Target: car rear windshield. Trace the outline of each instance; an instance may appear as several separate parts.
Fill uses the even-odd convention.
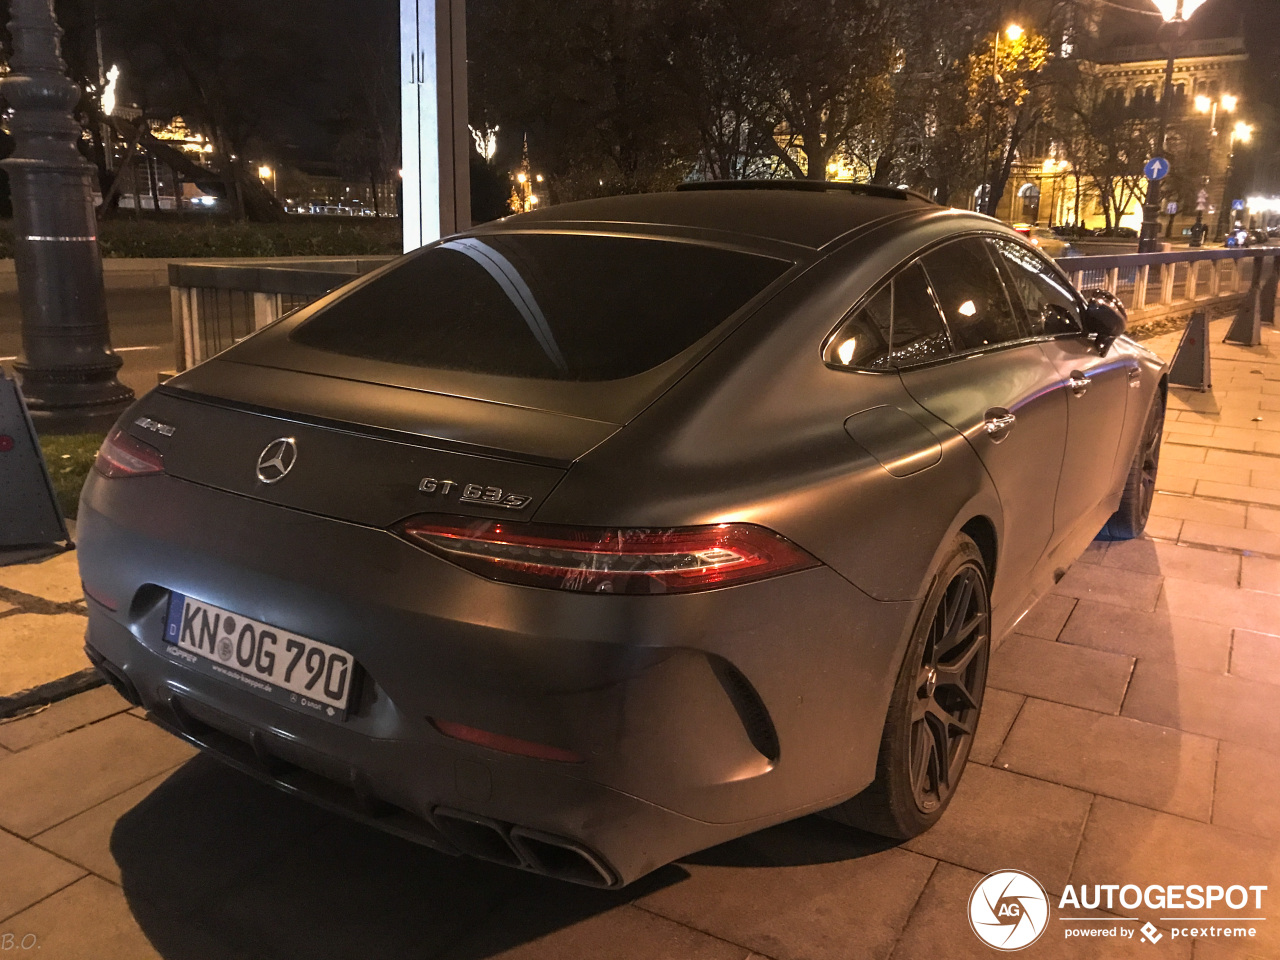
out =
[[[301,324],[291,335],[296,343],[346,355],[420,367],[544,379],[591,381],[620,379],[646,371],[675,356],[716,327],[792,265],[786,260],[689,243],[649,239],[563,234],[508,234],[450,240],[407,258],[385,274],[357,288]]]

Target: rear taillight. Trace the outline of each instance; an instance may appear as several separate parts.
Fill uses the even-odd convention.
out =
[[[402,523],[397,531],[413,542],[465,568],[492,579],[526,585],[592,593],[633,594],[682,593],[740,584],[820,565],[817,560],[782,537],[757,525],[734,523],[667,529],[638,529],[558,526],[425,514]]]
[[[94,464],[95,471],[108,478],[134,477],[164,473],[163,456],[156,448],[136,439],[117,427],[111,431],[101,446]]]

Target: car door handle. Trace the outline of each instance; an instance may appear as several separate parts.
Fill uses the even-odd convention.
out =
[[[1078,371],[1073,371],[1068,381],[1071,390],[1075,397],[1080,397],[1084,395],[1092,381],[1091,378]]]
[[[988,413],[984,423],[986,433],[990,436],[993,442],[998,443],[1005,439],[1009,432],[1016,422],[1016,416],[1006,411],[990,410]]]

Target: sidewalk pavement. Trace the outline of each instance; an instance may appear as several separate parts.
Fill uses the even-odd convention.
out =
[[[37,562],[0,566],[0,705],[15,695],[54,683],[91,667],[83,651],[86,613],[77,566],[76,553],[72,551]]]
[[[1147,540],[1095,545],[994,653],[986,707],[970,767],[951,808],[937,828],[898,846],[811,816],[693,855],[617,893],[578,888],[474,861],[450,859],[315,809],[219,765],[153,727],[105,687],[0,726],[0,943],[31,944],[26,956],[104,960],[338,957],[662,960],[883,960],[989,960],[994,955],[970,931],[966,904],[976,882],[989,871],[1014,867],[1036,876],[1052,896],[1050,927],[1026,958],[1233,960],[1280,959],[1280,462],[1280,333],[1267,329],[1262,348],[1214,347],[1213,393],[1172,392],[1158,494]],[[1256,938],[1174,935],[1189,924],[1179,909],[1084,911],[1091,923],[1065,921],[1056,903],[1066,884],[1268,885],[1261,911],[1214,910],[1209,916],[1250,916]],[[58,595],[19,617],[78,618],[73,597]],[[1067,938],[1066,929],[1124,929],[1129,938]],[[5,602],[28,602],[4,570]],[[1169,356],[1176,337],[1151,343]],[[1152,944],[1138,934],[1150,920]]]

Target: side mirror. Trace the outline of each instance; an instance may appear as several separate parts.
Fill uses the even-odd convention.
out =
[[[1127,310],[1121,300],[1113,294],[1103,289],[1093,289],[1082,292],[1086,303],[1083,320],[1086,332],[1095,336],[1097,347],[1104,357],[1116,339],[1125,333],[1127,326]]]

